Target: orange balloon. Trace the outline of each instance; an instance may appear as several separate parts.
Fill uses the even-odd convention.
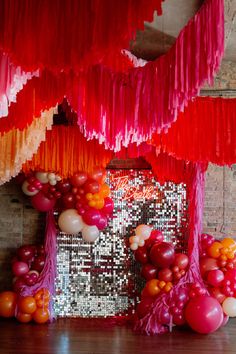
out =
[[[45,300],[41,299],[36,301],[37,307],[41,308],[45,307],[46,309],[49,305],[49,300]]]
[[[162,289],[166,286],[166,282],[162,280],[161,280],[158,285],[159,285],[159,288]]]
[[[172,282],[167,282],[167,283],[164,288],[163,287],[164,292],[168,292],[172,289],[173,285]]]
[[[207,249],[207,253],[210,257],[214,258],[218,258],[220,255],[220,249],[224,247],[223,246],[221,242],[216,241],[214,242],[213,242],[211,246]]]
[[[94,200],[90,200],[88,203],[89,206],[91,207],[95,207],[96,205],[96,201]]]
[[[101,187],[100,194],[104,197],[108,197],[110,194],[110,188],[105,182]]]
[[[150,295],[148,296],[157,296],[160,292],[161,291],[159,287],[159,280],[157,279],[153,279],[149,280],[146,284],[145,289],[146,287],[146,293]]]
[[[104,200],[105,199],[99,199],[101,200],[97,200],[96,203],[95,208],[98,209],[98,210],[103,208],[105,203]]]
[[[49,319],[49,313],[48,309],[40,308],[39,308],[34,312],[33,317],[33,319],[36,323],[41,324],[46,323]]]
[[[32,319],[32,315],[30,314],[19,312],[18,312],[16,317],[19,322],[23,323],[27,323],[31,321]]]
[[[87,200],[91,201],[93,198],[93,194],[91,193],[87,193],[85,196]]]
[[[24,296],[26,297],[21,297],[18,302],[18,307],[21,313],[22,312],[28,314],[32,314],[36,311],[37,307],[35,299],[33,296]]]
[[[34,296],[34,297],[36,301],[41,299],[44,300],[49,300],[50,298],[50,293],[48,289],[44,288],[43,288],[39,290],[38,290]]]
[[[225,239],[221,240],[221,244],[224,246],[222,247],[229,248],[232,250],[235,250],[236,248],[236,243],[234,239],[230,238],[223,238]]]
[[[0,316],[7,318],[12,317],[14,317],[17,300],[17,294],[11,291],[5,291],[0,293]]]

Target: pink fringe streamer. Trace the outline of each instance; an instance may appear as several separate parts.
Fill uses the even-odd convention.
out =
[[[50,322],[55,318],[53,308],[53,300],[52,298],[55,294],[55,288],[54,283],[55,285],[56,271],[56,231],[55,222],[54,218],[53,211],[49,211],[47,214],[46,226],[45,237],[45,243],[44,245],[46,253],[46,259],[44,268],[40,275],[37,283],[33,286],[28,286],[24,287],[23,292],[22,290],[21,296],[34,296],[37,291],[43,288],[49,289],[50,294],[50,302],[49,306],[50,316]]]
[[[205,0],[201,8],[180,33],[174,45],[169,52],[156,60],[147,64],[143,67],[130,69],[128,73],[115,72],[104,66],[100,65],[91,66],[85,75],[79,79],[79,95],[71,95],[68,91],[68,98],[73,106],[78,112],[78,125],[81,126],[87,139],[98,138],[100,143],[104,142],[107,149],[119,151],[122,146],[127,147],[129,143],[135,142],[139,144],[150,139],[153,133],[168,129],[177,118],[178,112],[183,111],[189,100],[198,95],[201,87],[206,80],[211,85],[214,75],[220,64],[224,51],[224,0]]]
[[[204,186],[206,165],[197,163],[193,166],[192,175],[190,178],[188,186],[189,200],[189,230],[188,253],[190,261],[189,268],[185,275],[173,288],[169,293],[162,294],[155,300],[149,313],[143,318],[137,321],[134,327],[135,331],[151,335],[164,333],[168,331],[168,327],[161,324],[158,320],[158,316],[161,310],[170,306],[174,294],[177,293],[179,288],[187,288],[192,283],[198,282],[204,287],[205,287],[202,280],[199,267],[199,250],[200,238],[202,227],[202,217],[204,201]],[[172,327],[172,318],[169,327],[170,332]]]

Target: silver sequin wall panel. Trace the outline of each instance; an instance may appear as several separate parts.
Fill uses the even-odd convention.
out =
[[[186,248],[187,216],[186,188],[184,184],[167,183],[160,185],[155,179],[150,170],[107,170],[107,182],[111,189],[111,195],[115,204],[113,216],[105,230],[101,232],[98,240],[93,244],[84,243],[80,235],[70,235],[59,232],[57,240],[57,267],[56,294],[54,305],[56,315],[60,317],[103,317],[127,315],[132,314],[144,281],[139,277],[140,267],[135,260],[129,248],[128,238],[133,234],[133,230],[140,224],[147,224],[163,231],[166,241],[173,243],[178,250],[182,250]]]

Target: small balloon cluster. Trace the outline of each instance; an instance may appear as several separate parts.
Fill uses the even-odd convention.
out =
[[[13,290],[19,295],[25,286],[32,286],[36,284],[38,280],[40,274],[44,267],[46,256],[45,251],[43,245],[23,245],[17,249],[17,256],[13,258],[12,263],[12,271],[14,275],[13,284]]]
[[[236,243],[233,239],[228,237],[218,241],[212,236],[204,233],[201,238],[201,247],[200,266],[201,274],[207,286],[210,293],[222,306],[225,315],[232,317],[236,317]]]
[[[46,256],[44,248],[42,245],[37,246],[33,245],[23,245],[17,249],[17,254],[12,261],[12,271],[14,276],[13,283],[13,291],[5,291],[0,293],[0,316],[7,318],[12,317],[16,317],[19,322],[26,323],[32,321],[39,323],[45,323],[49,320],[50,314],[48,307],[49,307],[50,295],[49,291],[45,288],[38,289],[35,291],[31,290],[34,295],[27,296],[23,296],[25,289],[29,293],[31,293],[30,288],[38,283],[40,274],[44,268]]]
[[[95,168],[93,172],[89,175],[84,172],[75,173],[71,178],[62,180],[61,177],[51,172],[36,172],[28,176],[24,181],[22,185],[22,189],[25,194],[31,197],[31,202],[35,209],[45,212],[56,208],[60,213],[58,221],[58,225],[63,232],[71,234],[75,234],[82,232],[83,239],[88,242],[93,242],[99,237],[99,231],[104,229],[107,225],[108,220],[111,216],[114,206],[113,200],[109,197],[110,193],[110,187],[104,182],[106,173],[102,168]]]

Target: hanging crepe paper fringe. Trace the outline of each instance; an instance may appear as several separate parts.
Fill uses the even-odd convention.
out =
[[[35,118],[30,126],[22,131],[17,130],[19,129],[14,129],[4,135],[0,136],[0,185],[8,181],[19,173],[22,167],[22,164],[31,159],[34,153],[37,151],[41,141],[45,140],[46,130],[51,129],[53,122],[53,114],[55,109],[53,107],[48,111],[42,112],[41,118]]]
[[[53,300],[52,298],[55,294],[55,289],[56,267],[56,232],[57,234],[54,217],[53,211],[49,211],[47,214],[45,236],[45,241],[44,246],[46,254],[46,258],[44,267],[42,271],[39,276],[39,278],[36,284],[32,286],[25,286],[22,291],[21,296],[30,296],[35,295],[36,292],[41,289],[44,288],[48,289],[50,293],[50,302],[49,306],[50,318],[51,322],[55,318],[53,308]]]
[[[80,82],[79,95],[69,102],[78,113],[78,124],[83,127],[85,137],[89,139],[96,138],[108,148],[117,151],[123,146],[127,147],[130,142],[140,143],[151,138],[152,133],[168,128],[177,118],[178,112],[183,111],[189,100],[199,94],[199,90],[206,79],[211,85],[215,71],[219,68],[224,50],[224,5],[223,0],[205,0],[201,8],[181,32],[174,45],[167,54],[141,68],[135,68],[126,73],[115,73],[111,70],[101,65],[91,66]],[[72,98],[68,96],[69,101]]]
[[[106,167],[107,163],[112,159],[113,152],[105,150],[103,146],[99,144],[96,140],[88,141],[82,135],[78,127],[68,126],[54,126],[52,130],[46,132],[46,140],[42,142],[38,150],[30,161],[26,162],[22,167],[23,171],[26,173],[32,170],[52,171],[60,175],[61,177],[66,178],[81,170],[81,171],[92,172],[95,166]]]
[[[153,134],[152,144],[167,153],[179,159],[190,161],[211,162],[220,165],[230,165],[236,162],[236,99],[228,99],[204,97],[200,97],[189,104],[184,113],[180,113],[178,119],[170,128],[167,133]]]
[[[39,71],[33,72],[34,73],[22,71],[20,67],[15,67],[10,61],[8,55],[0,51],[0,118],[8,115],[8,108],[12,102],[16,102],[16,97],[17,93],[21,90],[28,80],[30,80],[34,76],[39,76]]]
[[[161,14],[161,0],[69,0],[24,0],[20,1],[10,0],[0,0],[0,11],[1,15],[0,30],[0,45],[10,56],[15,63],[28,71],[36,70],[40,68],[48,68],[58,72],[72,68],[77,72],[89,65],[101,63],[105,57],[128,47],[130,39],[134,38],[136,29],[143,29],[145,20],[152,21],[154,10]]]
[[[175,285],[171,291],[160,296],[155,300],[149,313],[143,318],[137,321],[135,327],[135,331],[150,335],[155,334],[164,333],[168,331],[168,327],[161,324],[158,320],[159,314],[162,309],[170,306],[174,295],[179,289],[189,287],[189,284],[199,282],[203,288],[204,286],[200,273],[199,264],[199,251],[200,237],[202,229],[202,218],[204,198],[204,183],[206,166],[199,163],[193,165],[191,178],[190,178],[188,186],[189,208],[189,230],[188,253],[190,260],[189,270],[188,270],[183,278]],[[172,330],[172,319],[169,325],[169,330]]]

